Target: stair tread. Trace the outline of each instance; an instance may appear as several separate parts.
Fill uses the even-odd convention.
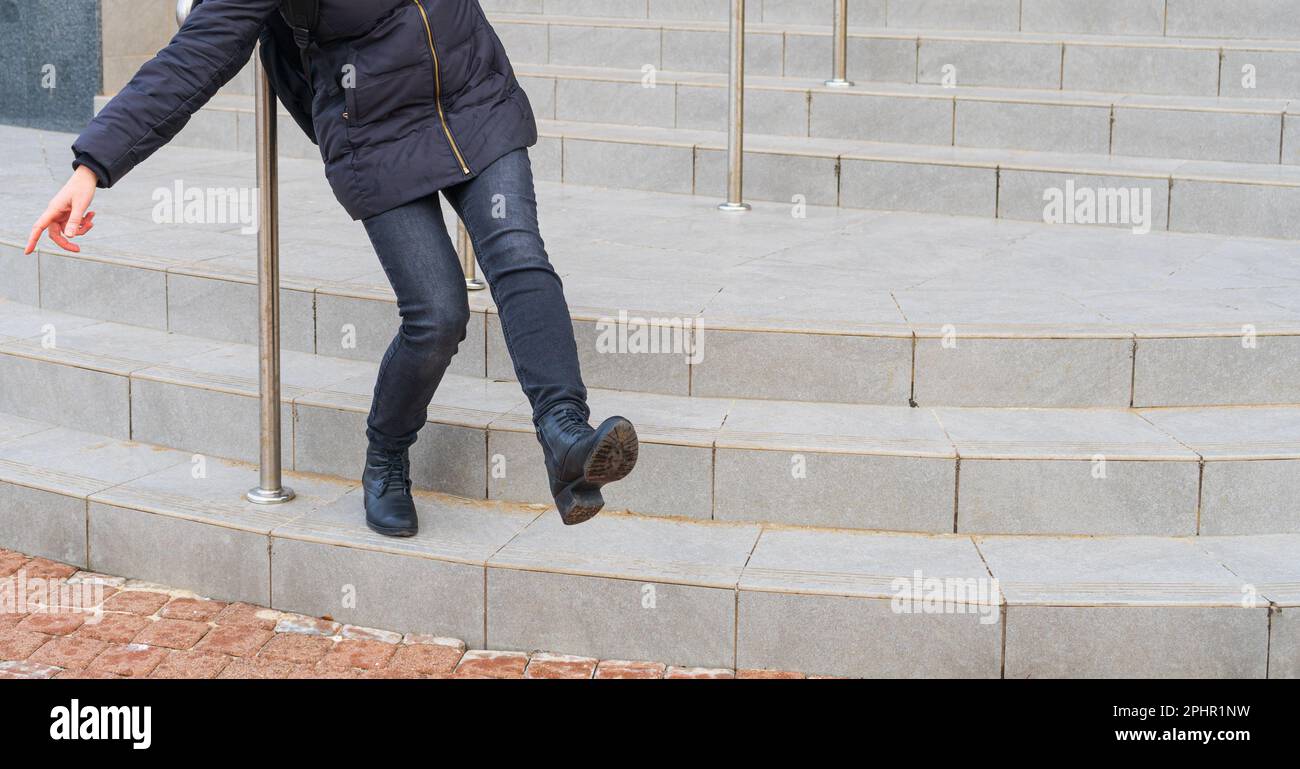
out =
[[[901,39],[967,40],[1034,43],[1065,43],[1135,47],[1150,46],[1207,49],[1230,49],[1300,51],[1300,41],[1281,39],[1229,38],[1041,32],[1030,32],[1015,30],[956,30],[933,28],[876,27],[850,24],[849,37],[871,37]],[[521,13],[491,13],[493,24],[514,23],[554,26],[618,27],[726,32],[730,26],[727,20],[687,20],[565,15],[548,13],[544,15]],[[747,21],[746,33],[831,35],[830,16],[828,12],[826,25],[816,25]]]
[[[948,87],[936,84],[858,80],[850,87],[827,87],[823,78],[790,76],[746,75],[746,90],[778,90],[808,92],[829,95],[862,95],[1100,106],[1114,106],[1278,114],[1300,105],[1300,100],[1293,99],[1123,93],[1066,89],[1045,89],[963,85]],[[589,80],[639,84],[644,82],[645,73],[638,69],[551,64],[525,63],[515,66],[516,73],[523,77],[550,77],[569,80]],[[668,85],[694,85],[724,88],[728,85],[728,76],[722,73],[657,70],[655,74],[657,87]],[[225,109],[251,104],[248,96],[236,94],[220,94],[213,100]]]
[[[1025,538],[979,537],[976,541],[991,570],[997,577],[1010,604],[1074,605],[1095,603],[1104,594],[1103,602],[1129,605],[1164,602],[1242,606],[1246,588],[1253,583],[1235,568],[1246,565],[1246,560],[1230,557],[1228,567],[1211,553],[1222,538],[1186,539],[1143,537],[1108,539],[1054,538],[1031,541]],[[1300,572],[1294,563],[1285,563],[1277,559],[1279,543],[1294,547],[1295,543],[1273,537],[1253,541],[1253,547],[1230,550],[1230,545],[1219,547],[1217,552],[1241,555],[1249,548],[1251,558],[1261,558],[1261,568],[1254,569],[1254,575],[1264,578],[1252,586],[1271,599],[1292,600]]]
[[[848,87],[827,87],[823,78],[759,75],[746,76],[746,90],[764,90],[810,92],[831,96],[877,96],[1090,106],[1188,110],[1259,114],[1294,114],[1300,107],[1300,99],[1273,97],[1239,97],[1130,93],[1068,89],[1021,88],[997,86],[963,85],[948,87],[936,84],[861,80]],[[514,67],[519,76],[641,84],[646,74],[638,69],[551,64],[522,63]],[[657,85],[690,85],[723,88],[727,87],[727,75],[722,73],[656,70]],[[253,110],[253,95],[222,91],[205,104],[205,109],[249,111]],[[96,98],[107,100],[116,94],[105,94]],[[287,117],[288,113],[280,104],[279,112]]]
[[[939,145],[905,144],[862,140],[746,133],[746,152],[911,163],[925,163],[973,167],[1197,181],[1240,183],[1300,187],[1300,166],[1262,163],[1200,160]],[[727,145],[725,130],[632,125],[549,119],[538,119],[539,134],[547,137],[641,143],[663,146],[725,151]],[[1263,104],[1234,109],[1231,100],[1190,97],[1124,97],[1134,105],[1171,108],[1222,109],[1245,112],[1262,110],[1280,113],[1291,106],[1287,100],[1264,100]],[[252,97],[228,94],[215,101],[220,109],[251,109]],[[1007,100],[1016,96],[1007,89],[989,89],[987,100]]]
[[[594,389],[590,398],[596,413],[621,412],[635,422],[647,442],[704,447],[923,457],[1054,459],[1092,460],[1097,454],[1116,459],[1190,462],[1242,458],[1300,459],[1300,406],[1134,409],[1108,408],[1058,409],[911,407],[716,398]],[[40,326],[80,323],[78,318],[0,301],[0,320],[24,317],[34,335],[0,342],[0,354],[195,388],[252,396],[257,393],[257,348],[105,322],[70,328],[60,334],[57,347],[42,346]],[[368,409],[376,364],[285,350],[282,371],[284,401],[364,412]],[[430,408],[431,422],[530,434],[533,428],[528,407],[516,383],[450,374]]]
[[[856,211],[809,206],[806,219],[793,219],[789,205],[758,202],[745,218],[721,219],[712,201],[695,196],[539,182],[541,213],[551,257],[563,279],[574,317],[591,321],[616,319],[620,310],[641,318],[704,319],[707,328],[902,337],[942,335],[953,329],[972,336],[1117,338],[1130,336],[1239,335],[1247,323],[1263,334],[1300,331],[1300,303],[1296,300],[1300,242],[1157,232],[1138,238],[1123,230],[899,212]],[[255,243],[234,224],[167,227],[152,222],[153,193],[183,169],[187,185],[222,187],[253,180],[253,167],[245,154],[171,147],[95,202],[100,224],[74,256],[45,243],[42,254],[253,284],[256,279]],[[293,192],[282,196],[282,277],[285,288],[392,302],[392,295],[362,228],[339,210],[315,160],[281,161],[282,185]],[[48,194],[50,168],[44,160],[19,160],[7,173],[15,200]],[[71,135],[6,128],[0,133],[10,145],[39,144],[58,166]],[[17,205],[0,209],[0,242],[19,249],[25,241],[30,214]],[[475,312],[494,312],[488,292],[471,292]],[[628,134],[605,127],[599,135]],[[0,337],[13,335],[0,320]]]
[[[973,537],[962,535],[916,535],[647,518],[607,513],[580,527],[563,527],[554,512],[543,507],[465,500],[439,494],[417,492],[423,531],[412,539],[384,538],[364,528],[360,496],[354,482],[288,472],[285,478],[299,496],[284,506],[260,507],[243,501],[242,492],[257,482],[255,466],[208,457],[202,476],[196,476],[187,453],[60,428],[0,414],[0,482],[30,485],[38,475],[46,491],[181,520],[300,541],[497,568],[757,591],[890,598],[898,593],[897,581],[911,579],[919,569],[925,578],[983,579],[991,572],[1001,590],[970,594],[969,602],[1056,605],[1239,605],[1247,579],[1263,600],[1293,604],[1300,600],[1300,565],[1294,558],[1300,535],[1248,535],[1190,538],[1146,537]],[[101,481],[103,488],[91,490],[57,473],[57,468],[76,464]]]
[[[843,139],[747,134],[745,152],[910,163],[924,163],[989,168],[1183,180],[1216,181],[1300,187],[1300,167],[1240,162],[1187,160],[987,148],[915,145]],[[665,146],[693,147],[721,151],[726,149],[725,131],[602,124],[573,121],[539,120],[539,131],[544,136],[630,142],[645,142]]]

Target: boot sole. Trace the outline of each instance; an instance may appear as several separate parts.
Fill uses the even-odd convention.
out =
[[[556,506],[563,523],[570,526],[579,524],[589,520],[601,511],[605,503],[599,487],[587,483],[580,479],[565,486],[555,497]]]
[[[589,520],[601,511],[605,503],[601,490],[602,486],[625,478],[635,467],[639,452],[639,441],[634,427],[627,419],[613,416],[598,428],[600,436],[584,467],[584,476],[567,484],[554,497],[564,525],[575,525]]]
[[[624,479],[633,470],[637,462],[639,451],[639,440],[634,427],[628,420],[620,417],[614,417],[602,424],[598,431],[607,431],[599,440],[584,466],[584,476],[587,481],[598,486]]]
[[[394,528],[378,526],[367,520],[366,524],[368,528],[375,532],[385,536],[397,538],[407,538],[415,536],[418,532],[418,529],[412,528]]]

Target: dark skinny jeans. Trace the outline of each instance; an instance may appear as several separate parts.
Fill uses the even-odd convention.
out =
[[[527,150],[520,149],[503,156],[476,177],[441,192],[466,225],[497,308],[513,368],[537,419],[561,404],[574,406],[585,416],[589,414],[571,321],[559,276],[550,263],[540,234],[532,172]],[[461,265],[444,221],[438,193],[363,220],[364,226],[395,293],[402,322],[380,365],[366,432],[371,444],[391,452],[412,446],[426,420],[426,410],[465,334],[470,314]]]

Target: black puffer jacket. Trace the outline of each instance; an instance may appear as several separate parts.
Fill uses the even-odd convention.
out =
[[[518,84],[503,47],[476,0],[320,0],[320,24],[307,55],[314,92],[312,118],[328,178],[337,198],[355,219],[369,217],[466,180],[509,151],[536,143],[536,125],[528,99]],[[191,14],[175,37],[95,118],[73,145],[79,162],[96,170],[102,186],[111,186],[179,132],[191,116],[245,65],[265,24],[281,24],[278,0],[204,0]]]

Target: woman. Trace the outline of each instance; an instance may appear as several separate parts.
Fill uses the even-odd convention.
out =
[[[362,221],[397,298],[401,326],[381,362],[367,427],[368,446],[363,481],[367,526],[387,536],[411,536],[417,532],[417,515],[410,491],[409,449],[426,420],[426,408],[465,334],[470,312],[459,261],[441,215],[440,192],[464,221],[493,294],[518,379],[529,400],[557,508],[566,525],[586,521],[603,507],[601,486],[625,477],[636,463],[638,443],[632,424],[614,416],[592,430],[567,303],[540,236],[528,148],[537,140],[533,114],[501,44],[476,0],[319,0],[316,25],[304,39],[303,63],[312,91],[311,120],[334,194],[353,218]],[[74,144],[74,173],[34,226],[26,251],[32,253],[43,231],[61,248],[78,250],[71,240],[92,230],[94,214],[88,210],[97,187],[110,187],[182,129],[191,116],[243,67],[264,27],[286,31],[277,0],[206,0],[196,7],[176,37],[103,109]]]

